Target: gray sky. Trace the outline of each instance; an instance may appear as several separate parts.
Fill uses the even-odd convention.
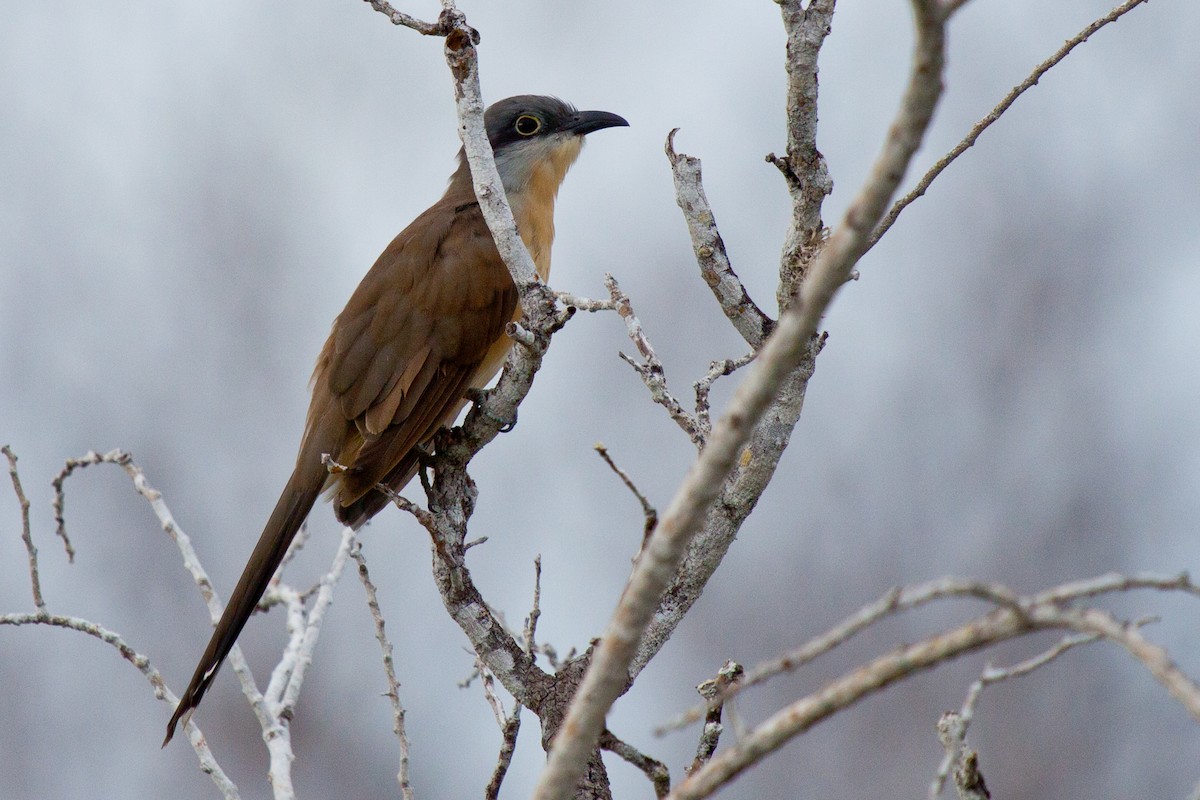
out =
[[[51,610],[88,617],[119,631],[180,690],[208,636],[206,613],[172,546],[118,469],[89,470],[69,483],[68,523],[80,556],[69,568],[53,536],[49,482],[65,458],[120,446],[133,453],[193,541],[219,588],[228,593],[289,471],[307,403],[306,381],[329,324],[385,243],[441,193],[458,145],[441,41],[396,28],[357,0],[279,6],[222,0],[200,4],[10,4],[0,35],[0,438],[20,454]],[[651,730],[695,699],[692,687],[730,657],[751,665],[807,638],[893,586],[951,573],[998,580],[1023,591],[1115,569],[1173,572],[1200,567],[1200,368],[1199,108],[1200,6],[1156,1],[1100,33],[1052,72],[907,212],[835,303],[806,410],[775,480],[689,621],[610,718],[610,727],[682,774],[696,731],[655,740]],[[770,305],[789,200],[765,153],[783,149],[783,32],[773,3],[465,4],[481,41],[485,98],[533,91],[625,115],[632,127],[595,134],[560,192],[553,285],[598,296],[607,270],[626,288],[680,395],[717,359],[743,353],[695,270],[661,143],[678,126],[677,147],[703,159],[707,191],[736,267],[761,305]],[[564,651],[599,635],[640,537],[640,510],[590,449],[600,439],[658,505],[665,505],[693,450],[615,353],[630,348],[614,315],[581,316],[558,336],[514,432],[498,439],[473,466],[481,494],[472,532],[492,538],[469,562],[486,596],[516,624],[528,609],[534,554],[544,556],[542,638]],[[157,750],[169,709],[109,647],[61,630],[0,630],[0,791],[6,798],[215,796],[185,744]],[[1200,774],[1200,727],[1115,649],[1095,647],[985,697],[972,736],[992,792],[1008,798],[1184,797]],[[367,528],[365,542],[397,649],[420,797],[476,797],[490,772],[500,738],[477,688],[457,690],[472,664],[430,581],[425,534],[396,511]],[[986,659],[981,656],[911,681],[804,736],[723,793],[733,798],[921,796],[940,756],[933,723],[960,700]],[[394,789],[395,747],[373,633],[357,582],[342,582],[294,723],[297,785],[305,796],[378,797]],[[843,3],[822,57],[821,145],[836,182],[824,216],[832,224],[868,168],[894,107],[911,46],[906,2]],[[948,92],[917,165],[928,166],[1037,63],[1109,6],[1097,0],[976,2],[951,26]],[[230,676],[221,676],[197,717],[245,797],[268,796],[259,730]],[[970,614],[965,605],[900,620],[803,675],[783,679],[738,704],[749,722],[854,662]],[[1147,595],[1114,606],[1128,615],[1163,614],[1151,631],[1192,675],[1200,675],[1195,605]],[[0,610],[30,608],[15,500],[0,491]],[[282,640],[280,618],[251,623],[242,641],[262,681]],[[318,506],[310,551],[293,578],[306,586],[335,548],[333,515]],[[505,795],[527,794],[542,758],[529,717]],[[641,775],[610,760],[621,796],[649,795]],[[1053,640],[1012,645],[989,657],[1015,661]],[[432,18],[434,2],[402,9]]]

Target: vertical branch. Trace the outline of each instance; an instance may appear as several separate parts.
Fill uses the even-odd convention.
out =
[[[529,253],[520,237],[494,160],[494,156],[484,123],[484,109],[479,82],[477,51],[475,47],[480,38],[478,32],[468,25],[462,12],[456,9],[453,2],[445,2],[441,18],[447,29],[445,55],[455,82],[455,96],[460,126],[460,133],[480,208],[498,249],[521,294],[522,308],[527,317],[538,318],[536,302],[547,303],[553,308],[553,297],[541,282]],[[544,291],[535,297],[533,293],[538,287]]]
[[[9,463],[9,471],[15,494],[19,503],[22,526],[21,537],[27,552],[33,600],[39,614],[43,616],[48,614],[47,608],[41,589],[38,562],[38,552],[32,540],[30,524],[30,503],[23,491],[17,467],[17,457],[8,444],[4,445],[0,450],[7,458]]]
[[[781,311],[789,306],[795,291],[822,246],[824,229],[821,213],[824,198],[832,192],[833,184],[824,158],[816,146],[819,89],[817,61],[825,38],[830,32],[836,0],[811,0],[806,4],[800,0],[781,0],[780,7],[787,39],[786,52],[787,97],[786,101],[787,133],[786,156],[778,159],[773,153],[766,158],[778,167],[785,178],[792,201],[792,214],[782,251],[777,301]]]
[[[388,690],[386,694],[390,701],[393,713],[393,731],[399,741],[399,762],[397,779],[403,800],[413,800],[414,795],[409,776],[409,763],[410,759],[409,746],[405,723],[406,713],[399,696],[399,683],[396,677],[392,644],[386,634],[385,623],[378,601],[376,588],[370,578],[360,541],[356,543],[350,554],[357,564],[359,577],[366,591],[368,608],[374,623],[376,637],[381,647]]]

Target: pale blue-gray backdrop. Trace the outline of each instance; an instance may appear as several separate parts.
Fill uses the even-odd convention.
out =
[[[357,0],[271,4],[226,1],[176,4],[8,3],[0,31],[0,436],[20,453],[51,610],[90,617],[122,632],[179,690],[209,634],[198,594],[150,512],[116,468],[93,469],[70,483],[68,520],[80,557],[70,568],[52,535],[49,480],[67,456],[126,447],[165,496],[221,589],[228,592],[289,469],[307,403],[306,378],[331,320],[386,241],[440,194],[458,143],[441,41],[396,28]],[[1198,6],[1153,2],[1097,36],[1041,82],[906,214],[835,304],[804,416],[775,481],[691,618],[610,719],[614,731],[683,772],[696,731],[655,740],[651,729],[694,700],[693,686],[730,657],[751,664],[807,637],[894,585],[951,573],[989,577],[1024,591],[1109,570],[1196,568],[1200,508],[1200,231]],[[773,3],[465,3],[479,30],[485,97],[536,91],[625,115],[632,127],[595,134],[560,194],[554,286],[598,296],[605,270],[622,280],[681,395],[713,359],[742,354],[694,269],[661,143],[678,126],[678,147],[703,158],[708,192],[736,266],[759,301],[769,306],[788,203],[781,178],[762,156],[783,147],[783,33]],[[492,537],[470,560],[487,597],[517,625],[528,607],[534,554],[544,557],[542,637],[564,651],[600,633],[640,535],[640,510],[589,448],[600,439],[658,504],[665,504],[693,452],[615,352],[630,347],[615,316],[582,316],[560,334],[514,431],[486,450],[473,469],[481,491],[474,532]],[[0,629],[0,795],[9,798],[207,798],[215,793],[184,741],[158,751],[169,709],[110,647],[62,630]],[[985,696],[973,734],[991,788],[1004,798],[1183,797],[1200,774],[1200,727],[1113,647],[1095,647]],[[397,649],[419,797],[477,797],[493,765],[500,736],[477,687],[456,689],[472,665],[431,584],[425,534],[399,512],[384,513],[364,536]],[[728,797],[921,797],[941,752],[932,728],[985,662],[982,656],[909,682],[812,732],[726,791]],[[360,586],[349,576],[340,587],[293,726],[302,796],[361,798],[394,795],[395,749],[381,670]],[[878,148],[904,78],[911,37],[906,2],[843,3],[823,55],[820,143],[837,185],[825,219],[835,221]],[[1100,0],[976,2],[951,26],[948,94],[917,163],[926,166],[1066,38],[1110,6]],[[245,797],[266,797],[265,756],[255,721],[226,673],[197,716]],[[974,611],[963,605],[893,624],[850,651],[746,699],[738,708],[749,722],[855,661]],[[1196,604],[1142,596],[1117,607],[1166,617],[1150,633],[1200,675]],[[0,611],[30,608],[15,502],[0,486]],[[263,680],[282,639],[279,617],[252,623],[242,641]],[[527,795],[542,758],[530,718],[504,795]],[[310,582],[333,549],[335,525],[323,506],[296,582]],[[640,774],[610,761],[622,797],[649,796]],[[1049,636],[991,654],[1003,662],[1053,642]],[[435,3],[400,5],[431,18]]]

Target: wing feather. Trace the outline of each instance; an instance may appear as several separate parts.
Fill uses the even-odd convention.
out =
[[[319,401],[347,421],[334,458],[349,470],[330,479],[340,507],[379,507],[376,499],[360,502],[380,481],[407,482],[416,466],[413,449],[429,441],[440,427],[450,424],[465,403],[467,390],[492,378],[481,374],[481,364],[493,369],[495,349],[504,347],[504,326],[516,313],[517,293],[475,203],[447,197],[420,216],[389,245],[362,281],[335,324],[314,373],[314,411]],[[310,425],[321,415],[310,413]]]

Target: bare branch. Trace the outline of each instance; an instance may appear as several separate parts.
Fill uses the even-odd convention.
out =
[[[727,359],[711,362],[709,370],[705,377],[695,383],[694,387],[696,399],[696,423],[701,434],[705,439],[711,432],[711,425],[709,395],[713,384],[721,377],[727,376],[751,362],[756,354],[752,352],[735,359]]]
[[[604,311],[617,311],[617,305],[612,299],[604,300],[598,300],[577,296],[567,292],[555,291],[555,298],[567,307],[593,313]]]
[[[72,630],[89,635],[113,647],[127,661],[146,677],[153,688],[155,697],[174,707],[179,699],[169,690],[157,669],[152,666],[148,658],[130,647],[120,635],[98,624],[76,617],[39,613],[35,614],[12,614],[0,615],[0,625],[44,625]],[[209,748],[204,736],[193,722],[187,725],[187,735],[199,759],[201,770],[210,776],[226,800],[238,800],[240,796],[237,787],[222,769]]]
[[[554,679],[536,666],[532,653],[526,651],[484,600],[464,563],[466,526],[472,511],[476,490],[462,463],[448,463],[447,468],[436,470],[434,483],[429,487],[430,507],[434,510],[430,532],[433,548],[434,578],[447,611],[463,631],[479,659],[519,703],[535,709],[547,695]],[[443,450],[439,456],[449,459]]]
[[[934,0],[913,0],[918,38],[909,82],[899,111],[867,183],[852,201],[840,226],[821,253],[799,291],[798,299],[789,307],[741,386],[645,547],[573,701],[535,793],[537,800],[559,799],[573,790],[599,737],[608,708],[625,689],[638,644],[693,538],[753,429],[786,379],[801,363],[821,317],[858,258],[927,129],[941,91],[944,40],[941,14]]]
[[[393,714],[393,731],[399,742],[399,762],[397,779],[403,800],[413,800],[414,796],[409,774],[410,750],[405,723],[405,710],[400,700],[399,685],[395,672],[393,647],[386,633],[385,622],[378,601],[376,588],[370,578],[361,542],[356,541],[349,554],[357,562],[359,578],[366,592],[367,603],[374,625],[376,638],[381,648],[386,681],[388,689],[385,695],[390,701]]]
[[[385,0],[366,0],[375,10],[389,17],[393,24],[410,28],[424,35],[431,35],[444,36],[447,32],[440,22],[436,24],[423,21],[395,9]]]
[[[333,601],[333,589],[343,573],[347,559],[355,541],[355,532],[348,526],[343,528],[340,540],[330,568],[321,578],[319,591],[303,627],[301,644],[281,700],[280,716],[286,719],[291,718],[307,669],[311,662],[325,614]]]
[[[27,551],[28,562],[33,600],[39,614],[44,615],[48,614],[41,587],[38,560],[38,552],[32,540],[30,524],[30,503],[23,491],[17,467],[17,457],[8,444],[4,445],[0,450],[8,459],[10,475],[16,497],[19,503],[22,526],[21,537]]]
[[[978,648],[1014,637],[1030,629],[1029,618],[1010,609],[1000,609],[956,629],[929,638],[917,644],[898,647],[891,653],[881,656],[829,683],[818,691],[796,701],[770,717],[733,746],[691,775],[672,792],[672,800],[707,797],[742,771],[800,733],[865,696],[909,675]]]
[[[965,728],[959,715],[954,712],[947,712],[940,719],[937,728],[940,739],[946,751],[946,757],[953,765],[953,774],[955,786],[960,800],[990,800],[991,796],[978,765],[978,754],[965,745]]]
[[[1022,94],[1037,84],[1046,73],[1060,62],[1076,47],[1086,41],[1099,30],[1148,0],[1127,0],[1106,15],[1094,21],[1065,43],[1057,52],[1037,66],[1027,78],[1015,87],[984,117],[973,126],[964,139],[930,168],[911,191],[895,203],[871,235],[867,248],[873,247],[894,223],[903,210],[918,198],[922,197],[936,178],[955,160],[976,143],[981,134],[1002,116]],[[943,0],[945,11],[948,15],[967,1],[965,0]]]
[[[698,598],[722,561],[763,492],[770,483],[803,408],[808,382],[814,373],[816,359],[826,341],[823,335],[811,340],[798,368],[788,375],[774,401],[770,403],[739,454],[735,468],[725,481],[705,516],[702,528],[688,544],[684,560],[668,587],[642,639],[630,669],[630,678],[636,677],[664,645]]]
[[[732,266],[716,224],[712,209],[703,189],[700,160],[687,154],[677,153],[673,147],[678,127],[669,132],[664,149],[672,168],[677,202],[685,218],[701,275],[728,319],[752,348],[758,349],[772,330],[774,323],[754,302]]]
[[[445,33],[445,57],[453,78],[460,136],[471,173],[476,197],[494,242],[518,289],[522,312],[520,329],[532,335],[518,339],[495,386],[479,395],[460,428],[461,433],[448,456],[462,466],[501,431],[509,429],[515,423],[517,407],[529,391],[552,334],[562,327],[574,312],[569,308],[562,312],[557,311],[554,295],[538,276],[531,257],[519,234],[497,170],[484,122],[484,107],[479,84],[477,51],[478,35],[452,0],[443,0],[438,24]]]
[[[272,581],[277,583],[282,573],[286,568],[304,548],[308,541],[310,536],[310,530],[306,520],[301,526],[289,546],[276,572],[272,577]],[[309,590],[309,594],[313,590]]]
[[[67,459],[63,468],[52,481],[52,486],[55,492],[52,504],[56,526],[56,533],[63,542],[70,563],[74,562],[75,552],[66,530],[65,519],[65,503],[64,482],[77,469],[100,463],[120,463],[121,459],[128,459],[129,455],[119,450],[114,450],[102,456],[95,451],[90,451],[81,458],[73,459]]]
[[[708,795],[796,735],[872,693],[913,674],[969,652],[1037,630],[1066,629],[1083,635],[1094,634],[1121,645],[1137,660],[1181,703],[1195,719],[1200,720],[1200,686],[1176,667],[1162,648],[1144,640],[1135,624],[1120,623],[1108,613],[1095,609],[1064,608],[1060,603],[1021,599],[1015,607],[1007,605],[954,629],[912,645],[904,645],[857,668],[776,713],[732,747],[692,775],[673,791],[671,798],[700,798]]]
[[[627,473],[615,464],[606,447],[601,443],[597,442],[594,446],[595,450],[611,469],[622,481],[639,502],[642,507],[645,522],[643,533],[644,537],[649,535],[657,523],[657,512],[645,496],[637,487]]]
[[[1095,633],[1110,641],[1120,645],[1132,656],[1141,663],[1196,720],[1200,721],[1200,687],[1174,664],[1165,649],[1146,640],[1141,634],[1136,623],[1120,622],[1107,612],[1091,608],[1078,609],[1050,606],[1039,608],[1039,622],[1047,627],[1065,628],[1081,633]]]
[[[1174,576],[1165,576],[1148,573],[1143,573],[1127,576],[1113,572],[1090,579],[1070,582],[1047,590],[1036,595],[1033,600],[1037,603],[1059,603],[1137,589],[1165,591],[1180,591],[1200,599],[1200,587],[1191,581],[1189,574],[1185,572]]]
[[[711,702],[707,712],[695,758],[685,771],[690,775],[710,760],[715,752],[719,743],[719,739],[724,729],[721,720],[723,708],[722,695],[740,680],[744,673],[742,666],[732,661],[727,661],[719,671],[716,678],[707,680],[697,686],[698,693],[707,701]]]
[[[290,723],[303,681],[318,640],[325,613],[332,602],[332,591],[343,570],[355,537],[352,529],[345,526],[330,569],[322,576],[314,604],[306,616],[299,592],[288,586],[280,584],[273,590],[281,595],[280,601],[287,609],[288,642],[280,660],[274,669],[266,692],[260,694],[252,682],[248,689],[243,680],[243,692],[250,701],[262,728],[269,755],[269,778],[276,800],[293,800],[295,796],[291,773],[293,755],[290,736]]]
[[[400,509],[412,515],[422,527],[428,530],[434,525],[433,516],[430,512],[415,503],[400,495],[384,484],[377,484],[375,488],[386,496]]]
[[[526,618],[523,632],[524,640],[524,648],[527,653],[533,654],[537,652],[536,637],[536,631],[541,612],[540,607],[541,580],[542,566],[540,553],[534,558],[535,581],[533,598],[530,613]]]
[[[508,717],[504,709],[503,702],[496,692],[494,676],[481,659],[477,657],[475,673],[480,679],[481,686],[485,699],[492,710],[498,725],[503,732],[507,726]],[[469,677],[465,684],[469,685],[471,679]]]
[[[656,732],[660,735],[698,721],[719,701],[724,701],[779,674],[794,671],[843,644],[865,629],[884,619],[938,600],[957,598],[982,600],[1024,614],[1029,607],[1059,605],[1103,595],[1134,590],[1180,591],[1200,598],[1200,588],[1191,583],[1187,575],[1165,576],[1146,574],[1131,576],[1109,573],[1095,578],[1067,583],[1025,598],[998,584],[969,579],[946,577],[908,587],[893,588],[876,601],[863,607],[827,631],[779,657],[768,660],[750,670],[738,683],[722,690],[718,697],[661,726]]]
[[[664,763],[646,755],[605,729],[600,735],[599,744],[602,749],[613,753],[643,772],[650,781],[654,789],[656,798],[665,798],[670,790],[670,781],[669,770]]]
[[[783,243],[776,305],[782,310],[790,305],[796,288],[804,278],[824,244],[826,234],[822,217],[823,200],[832,192],[833,184],[824,158],[816,145],[818,114],[818,58],[824,42],[831,29],[835,0],[779,0],[781,16],[787,38],[785,66],[787,81],[786,115],[787,119],[786,155],[781,158],[769,153],[767,160],[778,168],[785,179],[792,204],[792,217]]]
[[[502,729],[503,735],[502,744],[497,763],[490,780],[485,790],[485,800],[497,800],[502,783],[511,764],[520,728],[522,706],[518,703],[515,707],[512,714],[506,721]]]
[[[622,352],[618,355],[637,372],[650,392],[652,400],[666,409],[669,415],[699,448],[703,445],[695,419],[685,411],[681,403],[672,395],[667,386],[664,368],[646,335],[640,321],[634,312],[628,296],[624,294],[615,278],[606,272],[604,282],[610,293],[611,301],[619,315],[625,323],[628,336],[646,363],[641,363]]]
[[[65,529],[64,506],[64,482],[76,469],[102,463],[116,464],[124,470],[131,480],[135,489],[151,506],[163,530],[171,536],[180,552],[184,565],[199,588],[213,623],[220,619],[223,607],[191,543],[190,537],[179,527],[160,493],[149,484],[144,474],[127,452],[115,449],[103,455],[91,451],[81,458],[68,460],[64,467],[52,482],[55,491],[54,510],[59,533],[66,543],[69,557],[73,555]],[[265,728],[270,724],[271,715],[239,646],[234,644],[227,659],[260,723]],[[184,720],[184,728],[205,772],[216,775],[204,765],[211,757],[203,736],[189,715]],[[177,698],[170,694],[171,705],[177,704]]]
[[[545,289],[538,275],[532,259],[518,233],[504,189],[495,165],[494,156],[484,125],[484,106],[479,85],[477,55],[475,47],[479,40],[479,34],[466,23],[465,16],[450,2],[445,2],[440,22],[447,29],[445,55],[455,82],[455,98],[464,150],[470,166],[477,199],[495,243],[521,294],[525,317],[536,318],[541,310],[536,303],[552,302],[552,296],[535,296],[530,289]]]
[[[816,147],[818,115],[818,76],[817,61],[825,38],[830,32],[836,0],[785,0],[779,4],[787,37],[785,68],[787,77],[787,144],[785,158],[767,157],[784,173],[793,201],[793,231],[788,238],[803,237],[822,228],[820,212],[824,197],[830,194],[833,187],[824,158]]]
[[[1096,641],[1100,638],[1098,634],[1074,634],[1065,637],[1053,647],[1031,658],[1007,668],[985,667],[980,678],[973,682],[959,711],[944,714],[938,725],[938,733],[946,752],[929,790],[929,800],[936,800],[953,770],[957,776],[966,752],[966,737],[979,698],[986,687],[1015,677],[1023,676],[1053,661],[1074,647]]]

